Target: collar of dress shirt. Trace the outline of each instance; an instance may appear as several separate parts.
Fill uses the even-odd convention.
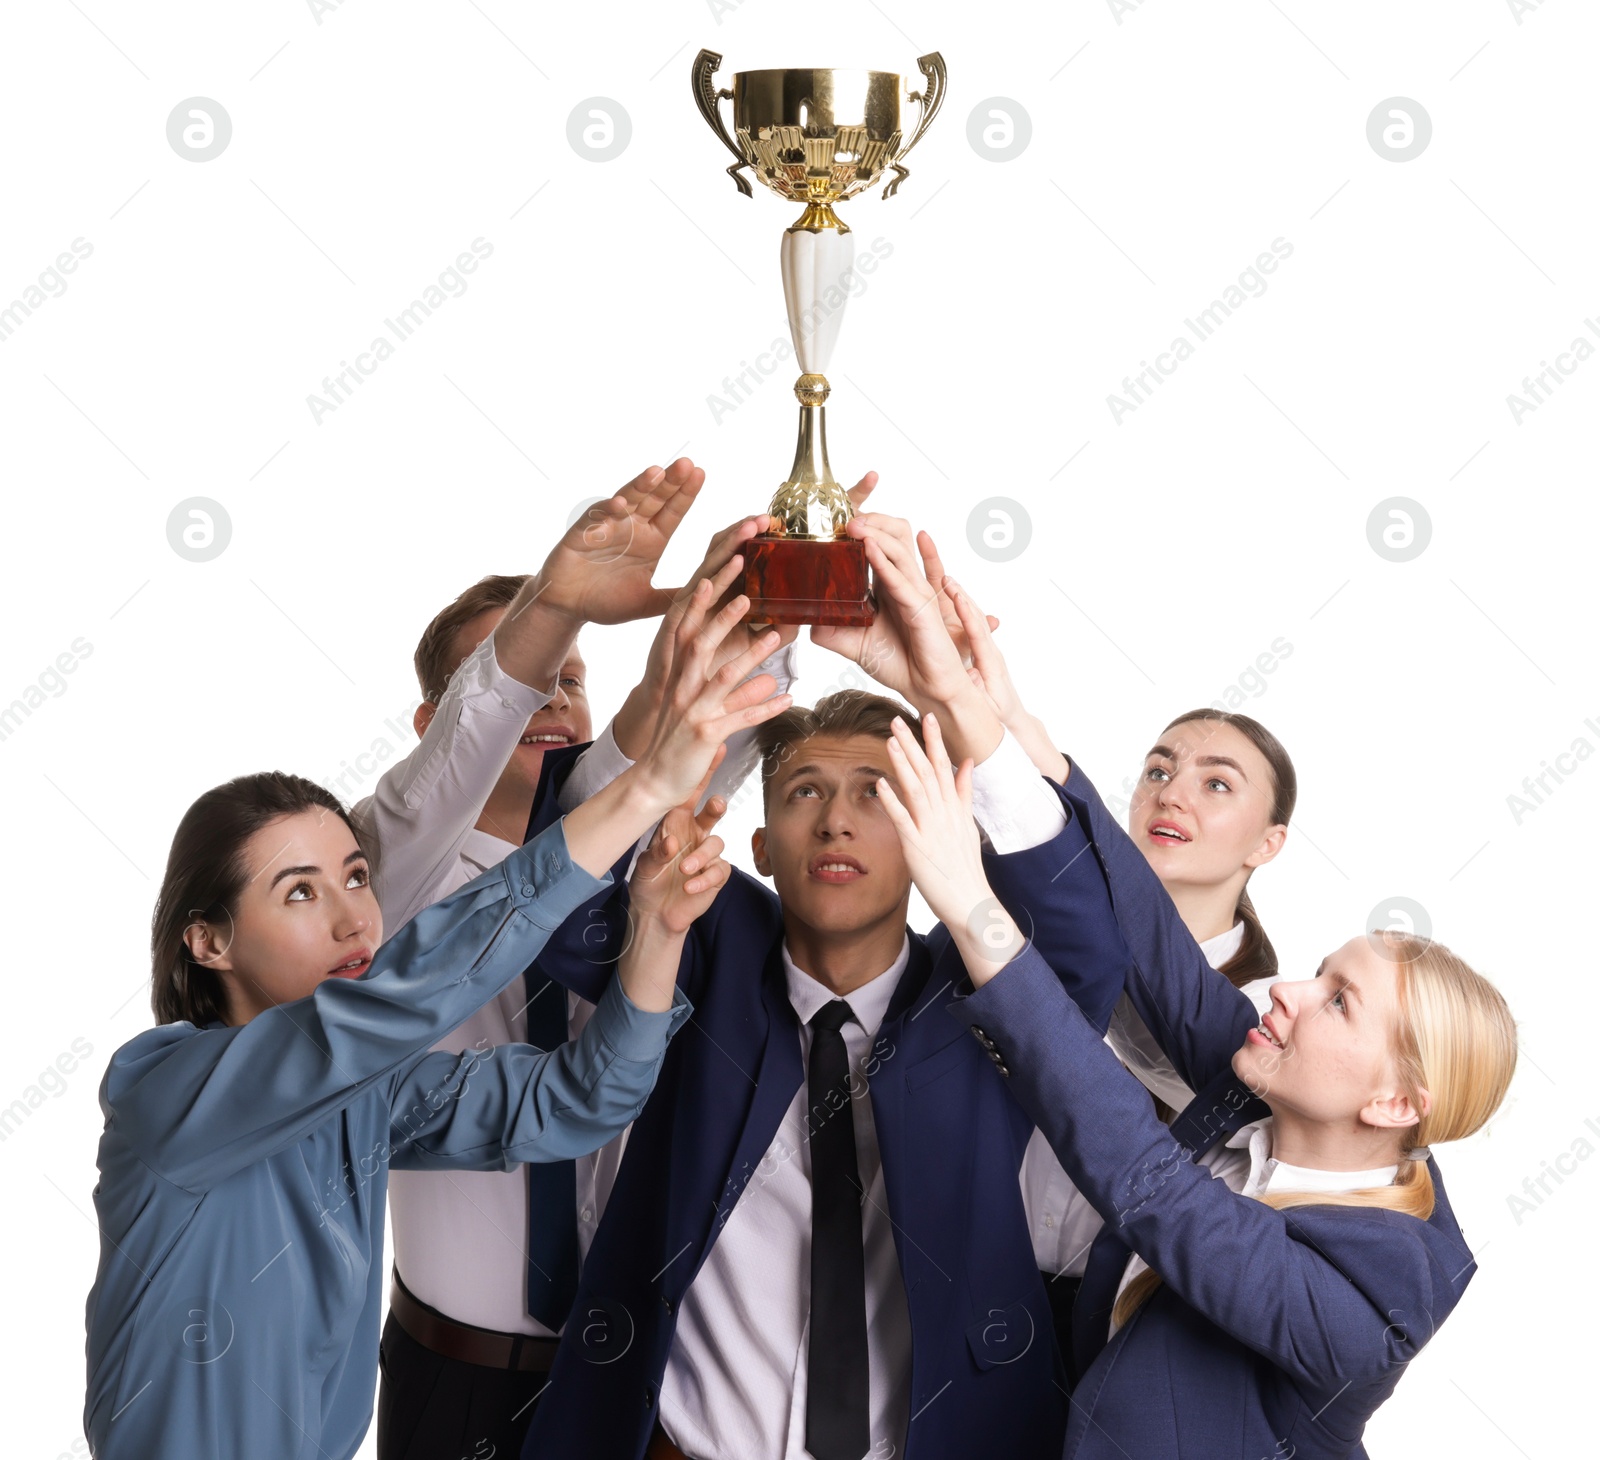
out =
[[[908,934],[896,959],[887,969],[846,996],[856,1020],[869,1038],[875,1038],[899,981],[909,962],[910,945]],[[781,950],[789,998],[803,1026],[824,1006],[838,996],[821,982],[799,968],[793,961],[785,941]]]
[[[1398,1164],[1365,1171],[1333,1171],[1295,1166],[1272,1157],[1272,1117],[1242,1127],[1224,1143],[1231,1149],[1248,1148],[1250,1171],[1241,1192],[1245,1196],[1260,1197],[1270,1190],[1338,1193],[1391,1184],[1399,1172]]]
[[[1242,943],[1244,935],[1244,924],[1242,920],[1235,923],[1230,929],[1199,944],[1200,949],[1213,968],[1219,967],[1237,952]]]

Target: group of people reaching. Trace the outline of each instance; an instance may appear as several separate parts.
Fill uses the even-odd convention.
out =
[[[762,515],[720,531],[682,591],[655,587],[654,572],[705,480],[683,460],[647,471],[567,531],[535,575],[481,579],[434,618],[417,649],[419,744],[353,809],[318,784],[282,771],[241,776],[200,796],[179,821],[152,922],[152,1027],[115,1052],[101,1086],[100,1265],[88,1302],[86,1434],[97,1457],[352,1457],[377,1409],[380,1460],[487,1460],[491,1456],[707,1460],[1359,1456],[1364,1425],[1459,1299],[1474,1269],[1431,1148],[1473,1134],[1498,1108],[1516,1066],[1515,1024],[1495,986],[1436,941],[1359,929],[1306,978],[1283,977],[1246,885],[1282,848],[1296,801],[1296,771],[1278,739],[1249,717],[1205,709],[1172,720],[1148,751],[1124,830],[1020,697],[987,617],[908,522],[864,509],[874,476],[850,492],[877,591],[872,627],[810,629],[811,642],[853,660],[888,693],[840,689],[807,708],[792,702],[794,628],[752,625],[735,583]],[[579,629],[660,617],[640,682],[594,737]],[[717,826],[739,785],[760,771],[753,877],[729,865]],[[906,926],[913,886],[939,921],[925,933]],[[392,1275],[382,1263],[386,1209],[395,1240]]]

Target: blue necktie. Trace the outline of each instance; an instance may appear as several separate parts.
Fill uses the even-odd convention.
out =
[[[529,1212],[527,1291],[529,1313],[552,1332],[561,1331],[576,1295],[579,1267],[579,1250],[576,1211],[576,1161],[528,1162]],[[529,1043],[544,1051],[554,1051],[568,1041],[567,992],[540,972],[535,963],[525,973]]]

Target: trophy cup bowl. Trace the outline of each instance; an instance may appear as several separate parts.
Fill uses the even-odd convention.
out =
[[[770,529],[746,544],[744,572],[734,590],[750,596],[747,619],[757,623],[868,625],[874,615],[864,543],[845,534],[855,509],[828,465],[824,407],[831,389],[825,373],[843,316],[843,303],[826,305],[825,295],[847,296],[854,255],[849,229],[833,206],[875,185],[887,170],[894,173],[883,194],[891,197],[910,171],[902,164],[937,112],[946,88],[944,62],[936,52],[917,59],[926,85],[909,94],[899,73],[835,68],[770,69],[735,73],[732,90],[718,90],[712,81],[722,56],[702,49],[693,63],[692,80],[699,111],[737,160],[727,170],[745,196],[753,196],[746,169],[777,195],[804,207],[783,237],[780,258],[791,337],[802,373],[794,386],[801,413],[793,466],[769,505]],[[902,129],[902,102],[918,102],[921,116],[908,140]],[[725,128],[719,102],[732,100],[733,134]]]

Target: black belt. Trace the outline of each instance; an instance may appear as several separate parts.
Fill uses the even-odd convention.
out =
[[[389,1310],[399,1325],[418,1344],[444,1357],[487,1368],[547,1374],[553,1365],[560,1340],[524,1334],[510,1334],[459,1323],[420,1301],[405,1286],[396,1269],[393,1273]]]

